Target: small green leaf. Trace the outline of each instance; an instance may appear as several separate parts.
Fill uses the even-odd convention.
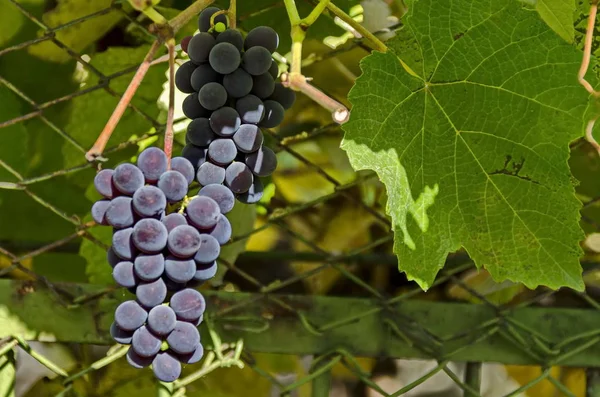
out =
[[[90,283],[95,284],[115,284],[112,275],[112,270],[107,260],[107,252],[105,248],[93,241],[83,238],[80,248],[79,255],[86,260],[86,273]],[[104,226],[100,226],[89,229],[89,233],[98,241],[109,247],[112,243],[112,228]],[[92,221],[91,215],[88,215],[83,221]]]
[[[544,21],[558,34],[569,43],[573,42],[575,33],[573,15],[576,8],[575,0],[537,0],[536,5],[536,9]]]
[[[106,13],[97,15],[92,14],[107,9],[111,6],[112,0],[81,1],[77,0],[59,0],[57,6],[42,17],[43,22],[52,28],[66,24],[80,18],[84,20],[56,32],[56,39],[75,52],[80,52],[110,31],[125,15],[116,9],[110,10]],[[28,51],[39,58],[55,62],[65,62],[73,58],[69,53],[48,39],[40,43],[28,47]],[[94,16],[86,18],[89,14]]]
[[[580,204],[576,198],[567,163],[569,155],[568,144],[580,135],[589,95],[577,84],[576,77],[582,55],[572,46],[567,44],[535,15],[513,0],[454,0],[451,7],[440,7],[432,0],[416,0],[410,3],[403,36],[388,43],[392,52],[371,54],[360,63],[363,73],[348,97],[353,105],[350,121],[343,126],[346,134],[342,144],[354,168],[374,170],[386,186],[388,195],[387,212],[391,215],[395,234],[394,250],[399,260],[399,268],[424,289],[429,287],[449,254],[464,246],[478,267],[485,266],[496,281],[512,280],[533,288],[541,284],[554,288],[565,286],[581,290],[583,286],[579,261],[583,234],[578,225]],[[408,68],[419,75],[410,75]]]

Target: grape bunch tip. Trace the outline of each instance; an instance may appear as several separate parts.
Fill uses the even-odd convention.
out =
[[[181,376],[182,365],[198,362],[204,354],[198,327],[203,320],[206,303],[204,297],[195,288],[215,276],[221,247],[231,239],[232,228],[226,214],[232,210],[236,201],[251,204],[258,202],[264,193],[261,177],[266,177],[275,171],[277,164],[276,154],[264,144],[263,128],[274,128],[283,121],[284,111],[292,106],[295,100],[295,93],[277,82],[278,66],[271,56],[280,42],[277,33],[266,25],[254,29],[244,38],[239,31],[227,28],[227,18],[223,14],[214,18],[215,27],[211,28],[210,18],[219,8],[209,6],[198,17],[199,34],[182,39],[181,48],[191,58],[176,71],[175,84],[180,91],[189,94],[183,103],[183,112],[191,120],[186,133],[186,144],[180,157],[173,157],[168,170],[168,158],[164,151],[151,146],[139,154],[137,164],[123,163],[112,169],[104,169],[95,174],[94,187],[103,198],[93,204],[91,211],[95,223],[113,227],[112,244],[107,253],[107,260],[112,268],[114,281],[135,295],[135,299],[125,301],[116,308],[110,332],[115,342],[130,346],[126,356],[129,364],[136,368],[151,367],[157,379],[164,382],[173,382]],[[201,184],[197,194],[186,200],[189,189],[194,180]]]

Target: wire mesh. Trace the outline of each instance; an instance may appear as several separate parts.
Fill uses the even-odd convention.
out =
[[[268,129],[277,151],[286,153],[333,187],[332,192],[302,203],[273,202],[264,209],[263,224],[232,242],[244,240],[269,228],[274,228],[289,241],[302,242],[306,251],[245,252],[239,257],[245,261],[277,263],[293,261],[314,262],[313,268],[272,282],[264,282],[235,263],[220,261],[239,281],[241,292],[207,291],[210,318],[223,339],[231,342],[239,338],[246,342],[242,357],[246,365],[273,385],[277,395],[292,395],[305,385],[310,384],[312,396],[326,396],[332,393],[332,368],[342,366],[373,395],[394,396],[407,395],[434,376],[444,374],[467,396],[486,396],[481,387],[482,362],[534,365],[541,368],[540,374],[505,396],[516,396],[528,391],[541,381],[551,382],[559,395],[576,396],[552,370],[554,366],[587,367],[587,396],[600,395],[595,367],[600,365],[600,305],[592,294],[538,289],[516,304],[497,305],[465,283],[460,275],[473,267],[466,254],[458,253],[449,258],[446,268],[432,288],[451,282],[465,291],[480,304],[427,302],[429,296],[414,286],[394,295],[367,282],[357,271],[369,267],[396,267],[396,258],[388,252],[393,239],[390,222],[376,202],[366,203],[357,192],[365,184],[377,182],[373,174],[360,174],[351,182],[345,183],[295,149],[297,145],[327,134],[340,135],[340,126],[329,123],[290,137]],[[83,238],[107,248],[88,231],[97,224],[83,220],[34,191],[36,185],[98,166],[84,160],[85,147],[66,131],[63,126],[45,115],[49,109],[98,91],[118,100],[123,93],[111,88],[111,80],[132,74],[138,66],[130,66],[109,74],[102,73],[79,53],[57,38],[57,33],[111,12],[121,13],[145,35],[154,37],[147,27],[118,3],[55,27],[50,27],[15,0],[10,0],[2,7],[13,7],[44,32],[41,36],[0,49],[0,58],[43,42],[51,42],[99,80],[97,84],[80,88],[66,95],[41,103],[0,74],[0,83],[31,107],[22,114],[0,122],[0,129],[37,119],[81,155],[81,165],[25,177],[0,157],[0,166],[15,177],[17,181],[0,181],[0,188],[19,191],[70,224],[73,232],[45,245],[12,240],[0,243],[0,253],[9,258],[10,265],[0,270],[1,278],[17,269],[36,281],[0,281],[5,292],[0,302],[25,317],[41,304],[48,315],[62,313],[66,320],[78,318],[89,327],[73,328],[69,334],[47,325],[56,342],[111,344],[107,328],[98,328],[94,318],[112,313],[105,306],[113,306],[124,297],[115,287],[72,285],[56,283],[30,269],[24,262],[46,253],[77,250]],[[381,233],[360,247],[344,253],[329,252],[304,235],[288,220],[297,215],[309,216],[315,209],[329,204],[356,206],[374,219]],[[39,333],[5,328],[0,341],[0,395],[9,396],[14,391],[15,349],[19,348],[61,378],[62,388],[57,395],[71,395],[76,380],[125,358],[126,347],[112,347],[108,355],[86,367],[78,366],[70,373],[32,347],[30,341],[45,339]],[[356,359],[360,356],[427,359],[435,361],[435,365],[398,390],[386,391]],[[281,353],[313,357],[306,375],[291,382],[282,382],[271,371],[261,368],[254,356],[260,352]],[[353,286],[342,298],[289,295],[290,288],[325,271],[333,271]],[[188,377],[178,381],[168,393],[180,395],[207,371],[207,364],[193,368]],[[165,125],[130,102],[127,111],[137,113],[159,137]],[[558,293],[569,296],[576,309],[552,308],[547,302]],[[149,137],[145,134],[109,148],[103,154],[108,157]],[[359,39],[312,61],[318,63],[360,46]],[[467,363],[460,372],[449,364],[459,361]],[[595,229],[599,226],[590,216],[582,219]],[[600,198],[593,198],[583,206],[593,206]],[[453,320],[447,316],[462,316]]]

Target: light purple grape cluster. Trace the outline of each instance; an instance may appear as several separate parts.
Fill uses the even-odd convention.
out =
[[[197,362],[202,356],[203,351],[197,327],[201,322],[205,306],[204,297],[193,288],[215,276],[221,246],[230,240],[232,232],[230,223],[225,214],[233,208],[235,198],[229,189],[219,184],[203,186],[198,195],[183,206],[183,201],[194,178],[195,171],[190,161],[183,157],[176,157],[171,160],[171,170],[167,169],[168,162],[166,154],[160,148],[150,147],[139,154],[137,164],[123,163],[113,169],[102,169],[94,179],[95,188],[105,198],[92,205],[92,215],[96,223],[113,227],[112,245],[107,254],[108,262],[113,268],[113,276],[116,282],[136,295],[136,299],[124,302],[115,310],[115,321],[111,327],[111,334],[118,343],[133,345],[128,354],[128,360],[135,367],[143,367],[151,364],[157,379],[168,382],[177,379],[181,371],[181,363]]]
[[[183,102],[183,113],[192,120],[187,129],[186,144],[182,156],[188,159],[195,167],[197,181],[203,186],[221,184],[229,188],[239,201],[248,204],[259,202],[263,194],[263,185],[259,177],[267,177],[276,169],[277,161],[275,153],[264,145],[264,137],[261,128],[274,128],[282,122],[285,110],[292,106],[295,100],[295,92],[274,81],[278,78],[278,67],[272,56],[279,43],[278,35],[272,28],[263,26],[252,29],[245,38],[236,29],[226,29],[221,32],[211,29],[210,18],[220,9],[210,6],[200,14],[198,23],[200,32],[181,44],[191,59],[177,70],[175,82],[179,90],[190,95]],[[227,22],[225,15],[217,15],[214,22],[225,27]]]

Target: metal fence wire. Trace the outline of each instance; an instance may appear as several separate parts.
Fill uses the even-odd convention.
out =
[[[468,283],[464,275],[475,268],[464,253],[453,254],[429,293],[424,293],[396,271],[397,258],[391,254],[390,224],[377,200],[364,200],[360,189],[377,183],[375,175],[359,173],[352,182],[340,182],[333,173],[297,150],[298,145],[325,136],[341,138],[340,126],[333,124],[307,128],[291,136],[268,130],[274,149],[290,158],[330,185],[327,193],[308,201],[293,204],[278,196],[261,207],[253,230],[233,239],[240,242],[266,230],[276,233],[279,244],[265,251],[244,251],[235,262],[219,261],[228,271],[223,285],[203,290],[208,302],[206,317],[212,329],[202,328],[202,338],[215,349],[219,337],[225,344],[243,340],[242,360],[248,370],[270,384],[271,395],[292,396],[421,396],[600,396],[600,305],[590,287],[585,294],[569,290],[551,291],[540,287],[502,305]],[[69,222],[73,232],[42,244],[29,243],[17,238],[0,241],[0,253],[8,259],[0,274],[0,396],[15,395],[16,356],[28,355],[56,374],[52,396],[86,395],[75,384],[124,360],[127,347],[113,346],[99,361],[81,360],[68,372],[38,349],[40,341],[79,345],[112,345],[108,329],[115,306],[127,296],[118,288],[103,285],[52,282],[52,277],[37,274],[26,262],[52,252],[77,252],[83,239],[106,248],[90,231],[98,226],[74,214],[72,208],[53,202],[36,186],[94,169],[98,164],[84,161],[89,142],[81,143],[64,128],[64,120],[46,115],[52,109],[84,96],[100,95],[117,100],[124,93],[110,84],[116,78],[133,75],[139,65],[131,65],[107,74],[90,63],[88,58],[60,40],[60,32],[112,13],[119,13],[142,35],[153,38],[146,22],[117,3],[52,28],[28,10],[27,2],[3,0],[0,13],[16,12],[30,22],[28,29],[43,32],[40,36],[0,47],[0,64],[14,54],[45,42],[53,43],[66,56],[77,61],[79,69],[96,77],[96,84],[73,88],[72,92],[44,102],[0,72],[0,84],[24,102],[20,114],[0,120],[0,146],[3,129],[37,121],[55,133],[50,139],[81,154],[81,164],[24,177],[6,158],[0,158],[0,187],[7,194],[31,201],[56,215],[56,222]],[[363,215],[373,217],[371,239],[344,253],[325,249],[298,227],[298,218],[311,219],[328,208],[346,207],[358,208]],[[212,376],[210,362],[187,366],[183,377],[162,395],[214,395],[194,393]],[[257,355],[273,353],[300,357],[306,371],[286,379],[274,367],[265,368]],[[309,294],[302,286],[327,272],[337,287],[320,294]],[[141,131],[130,131],[139,136],[109,147],[104,154],[109,159],[125,149],[135,147],[150,136]],[[160,138],[165,124],[131,102],[127,111],[138,114]],[[501,391],[498,385],[510,383],[505,368],[538,368],[527,378],[514,377],[512,391]],[[358,39],[317,58],[313,63],[336,57],[362,46]],[[440,291],[451,285],[461,290],[463,302],[440,301]],[[489,387],[485,362],[503,370],[504,380]],[[378,288],[366,279],[378,276],[396,280],[401,289]],[[454,385],[423,395],[422,387],[439,378]],[[394,361],[390,359],[421,359],[429,363],[422,372],[406,371],[417,366],[417,361]],[[583,220],[592,231],[600,226],[592,216],[584,214]],[[339,392],[336,371],[344,373],[346,391]],[[299,261],[310,265],[286,273],[290,263]],[[581,374],[579,382],[569,382],[565,373]],[[386,378],[404,380],[393,387],[381,380]],[[16,270],[25,273],[24,279],[10,278]],[[1,212],[11,211],[0,196]],[[212,360],[220,359],[220,351],[206,355]],[[364,357],[373,358],[377,365],[365,365]],[[584,205],[587,209],[599,200],[598,196]],[[262,395],[257,391],[247,390],[246,395]],[[380,370],[391,360],[391,370]],[[54,224],[41,224],[42,228],[53,229]],[[34,156],[34,143],[27,151]],[[88,131],[92,137],[100,131]]]

